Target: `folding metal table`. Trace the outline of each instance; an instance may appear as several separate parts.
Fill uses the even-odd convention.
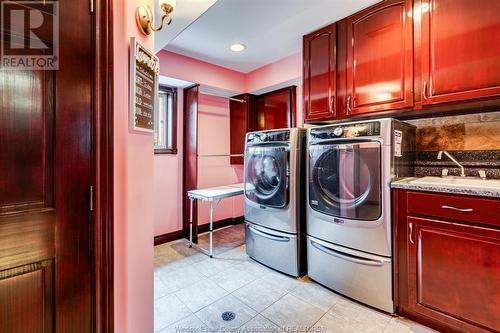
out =
[[[212,258],[213,256],[213,218],[214,202],[216,207],[223,199],[244,194],[244,186],[243,182],[238,184],[234,184],[209,188],[192,190],[188,191],[188,197],[190,201],[190,224],[189,247],[195,245],[192,241],[193,229],[192,225],[193,223],[193,204],[194,200],[208,201],[210,208],[209,231],[209,251],[196,245],[197,248]]]

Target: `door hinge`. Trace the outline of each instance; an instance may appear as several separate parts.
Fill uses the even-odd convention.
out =
[[[89,188],[89,210],[92,211],[94,210],[94,187],[91,185]]]
[[[90,1],[89,6],[90,13],[93,13],[94,11],[94,0],[88,0]]]

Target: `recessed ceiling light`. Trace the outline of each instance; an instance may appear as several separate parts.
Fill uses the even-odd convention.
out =
[[[230,46],[230,50],[236,52],[240,52],[246,49],[246,45],[239,43],[235,43],[231,45]]]

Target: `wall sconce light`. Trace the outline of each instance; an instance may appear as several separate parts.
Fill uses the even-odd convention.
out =
[[[168,19],[167,24],[168,26],[172,21],[171,15],[174,10],[176,6],[176,0],[159,0],[159,5],[163,12],[160,22],[160,24],[156,29],[153,25],[153,14],[148,6],[141,6],[137,8],[136,13],[136,21],[138,26],[143,33],[143,34],[148,35],[153,31],[160,31],[163,27],[166,19]]]

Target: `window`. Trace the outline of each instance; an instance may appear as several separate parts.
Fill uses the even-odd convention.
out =
[[[175,88],[164,86],[159,86],[158,107],[155,114],[154,135],[154,146],[155,154],[176,154],[177,152],[176,146],[177,108],[177,89]]]

